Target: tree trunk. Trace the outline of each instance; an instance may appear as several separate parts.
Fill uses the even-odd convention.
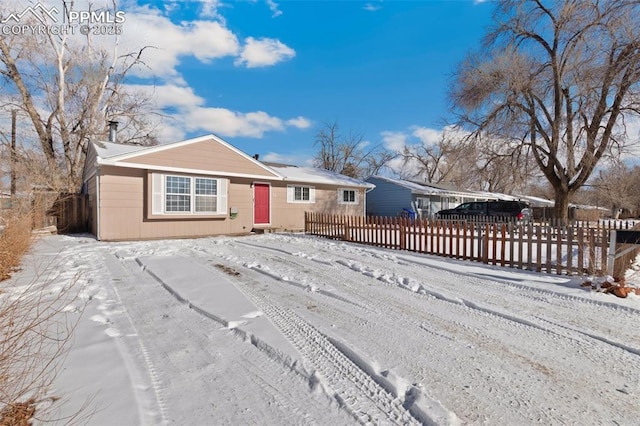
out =
[[[562,188],[556,188],[555,192],[554,217],[555,219],[559,220],[564,224],[568,224],[568,220],[569,218],[568,213],[569,199],[570,193]]]

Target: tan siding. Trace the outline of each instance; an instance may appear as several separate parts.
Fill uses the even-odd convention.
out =
[[[124,162],[169,167],[181,168],[212,171],[220,171],[232,173],[259,175],[271,178],[275,177],[275,175],[234,151],[219,143],[213,140],[204,141],[168,149],[158,152],[134,157],[123,161]]]
[[[142,189],[144,174],[144,170],[118,168],[114,167],[102,167],[100,179],[100,238],[104,240],[127,239],[139,239],[143,215],[143,194]],[[125,195],[132,193],[138,196],[132,197]]]
[[[91,177],[95,173],[97,165],[96,158],[97,158],[97,154],[93,145],[90,143],[88,147],[85,162],[83,173],[83,180],[85,181]]]
[[[304,230],[304,212],[309,211],[328,214],[339,214],[359,216],[363,215],[364,207],[364,189],[355,189],[359,192],[357,204],[338,204],[338,188],[326,185],[315,186],[315,203],[287,203],[287,185],[279,183],[272,186],[272,227],[290,230]]]
[[[180,219],[171,218],[161,219],[146,219],[144,207],[149,195],[144,192],[146,171],[142,170],[123,168],[105,167],[103,171],[108,174],[101,176],[100,236],[102,240],[160,239],[169,238],[197,237],[213,235],[236,234],[251,232],[253,217],[252,190],[249,186],[250,180],[231,180],[228,189],[228,208],[236,207],[238,214],[234,220],[228,217],[211,219],[196,218]]]
[[[111,167],[103,167],[101,171],[100,184],[100,236],[102,240],[119,240],[158,239],[240,234],[250,232],[253,228],[253,196],[252,179],[231,178],[228,186],[228,210],[235,209],[238,213],[234,220],[228,215],[222,218],[194,218],[180,219],[174,218],[148,219],[146,211],[150,194],[145,188],[147,184],[147,170]],[[364,191],[359,188],[358,205],[339,205],[337,188],[330,186],[315,186],[316,202],[312,204],[287,203],[287,185],[283,182],[271,182],[271,228],[291,230],[302,230],[304,226],[304,211],[310,211],[337,214],[362,215],[363,209]],[[90,192],[94,190],[89,186]]]
[[[98,212],[97,207],[96,178],[95,176],[88,180],[87,185],[87,192],[89,199],[89,205],[90,231],[95,235],[97,235],[97,214]]]

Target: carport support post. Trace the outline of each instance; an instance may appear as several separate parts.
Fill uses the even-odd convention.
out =
[[[614,270],[615,259],[616,249],[616,230],[612,230],[610,233],[608,252],[608,256],[607,273],[609,276],[613,276]]]

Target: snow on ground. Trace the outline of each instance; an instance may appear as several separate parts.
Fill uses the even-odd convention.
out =
[[[85,236],[42,236],[18,275],[5,285],[21,285],[35,276],[49,276],[52,287],[80,276],[81,297],[69,303],[66,314],[79,321],[73,345],[51,393],[64,398],[53,406],[55,416],[62,419],[86,405],[84,422],[94,425],[151,425],[174,424],[207,425],[265,424],[274,425],[418,424],[441,425],[472,424],[512,425],[543,424],[636,424],[640,418],[640,332],[640,296],[621,299],[580,287],[583,278],[541,274],[331,241],[296,234],[271,234],[248,237],[114,243],[104,243]]]

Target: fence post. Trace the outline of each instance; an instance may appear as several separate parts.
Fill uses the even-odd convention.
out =
[[[482,259],[483,263],[488,264],[489,239],[489,225],[487,222],[484,227],[484,234],[482,242]]]
[[[503,223],[501,226],[501,245],[500,252],[501,256],[500,263],[503,268],[505,266],[506,248],[506,232],[507,228],[506,224]]]
[[[601,272],[604,273],[607,269],[607,254],[608,248],[607,244],[609,240],[608,233],[615,232],[610,230],[603,230],[602,234],[598,237],[600,237],[601,267]]]
[[[562,262],[562,255],[563,239],[563,235],[566,228],[562,227],[557,229],[556,253],[556,273],[561,276],[563,267]]]
[[[610,231],[609,238],[608,257],[607,270],[607,274],[612,277],[614,273],[614,269],[616,246],[616,234],[617,234],[616,230]]]

